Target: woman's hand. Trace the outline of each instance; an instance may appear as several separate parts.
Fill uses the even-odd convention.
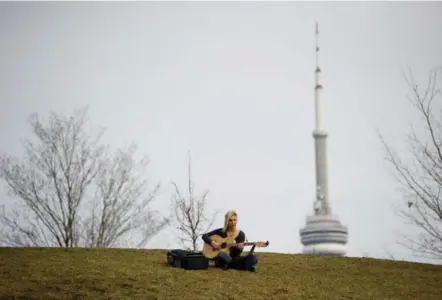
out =
[[[211,243],[212,248],[215,249],[215,250],[220,248],[220,246],[217,242],[213,241]]]
[[[243,249],[245,244],[244,242],[242,243],[238,243],[237,246],[239,249]]]

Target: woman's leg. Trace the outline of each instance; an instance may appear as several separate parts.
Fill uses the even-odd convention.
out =
[[[241,270],[254,271],[254,266],[258,263],[258,259],[256,255],[252,254],[250,255],[244,256],[234,257],[232,263],[231,261],[230,267],[234,269]]]
[[[250,255],[248,255],[246,261],[246,269],[250,271],[254,271],[254,268],[257,263],[258,265],[258,259],[256,255],[252,254]]]
[[[227,253],[223,252],[221,252],[216,256],[215,266],[225,268],[229,267],[232,261],[232,257],[230,257]]]

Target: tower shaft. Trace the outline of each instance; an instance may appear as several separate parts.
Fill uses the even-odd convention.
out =
[[[317,190],[316,201],[317,201],[316,205],[318,208],[314,214],[331,214],[331,210],[328,197],[328,174],[327,157],[326,153],[327,149],[326,144],[328,134],[323,128],[321,94],[323,87],[321,83],[321,70],[319,66],[319,34],[318,23],[316,23],[316,58],[315,81],[315,128],[313,132],[313,136],[315,143],[315,154],[316,186]]]
[[[331,207],[329,202],[328,191],[328,185],[327,162],[326,146],[327,138],[327,134],[325,131],[319,132],[315,130],[313,133],[314,138],[315,150],[316,184],[317,189],[316,200],[319,204],[319,208],[315,214],[331,214]]]

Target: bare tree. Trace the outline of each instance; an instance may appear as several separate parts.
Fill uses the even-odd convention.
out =
[[[421,122],[420,124],[411,123],[407,136],[407,144],[408,148],[402,156],[386,143],[379,133],[379,136],[384,147],[387,161],[392,168],[406,203],[398,211],[399,215],[417,228],[420,233],[416,236],[404,235],[403,239],[400,244],[412,250],[414,255],[433,259],[442,259],[442,201],[441,197],[442,183],[442,100],[440,90],[442,67],[430,72],[427,86],[423,90],[416,84],[411,72],[406,77],[406,81],[412,92],[412,96],[408,98],[419,115]],[[410,159],[403,159],[407,154]]]
[[[191,163],[190,154],[189,152],[187,195],[183,195],[176,184],[172,183],[174,190],[171,205],[174,212],[174,223],[170,223],[175,225],[178,233],[178,238],[184,246],[197,252],[199,240],[202,234],[208,230],[212,225],[218,212],[214,210],[210,218],[207,215],[207,201],[208,191],[206,191],[199,197],[195,196],[193,187],[193,183],[191,179]]]
[[[385,247],[384,248],[385,258],[391,260],[397,260],[395,256],[390,250]]]
[[[24,140],[24,159],[19,159],[9,155],[2,155],[0,159],[0,177],[6,184],[11,195],[19,199],[14,207],[3,210],[0,214],[0,223],[1,229],[0,242],[10,246],[113,247],[126,243],[141,247],[166,224],[167,220],[159,217],[149,206],[158,191],[159,185],[146,195],[147,183],[143,177],[148,161],[144,158],[139,160],[135,159],[135,145],[125,150],[109,151],[109,147],[100,143],[103,131],[95,135],[89,134],[86,130],[86,117],[87,109],[81,109],[72,116],[66,118],[51,112],[48,123],[43,123],[35,113],[29,119],[35,140]]]

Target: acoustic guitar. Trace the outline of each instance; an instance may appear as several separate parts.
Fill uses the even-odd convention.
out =
[[[210,244],[204,243],[203,250],[202,249],[203,254],[206,258],[211,259],[215,258],[220,252],[224,252],[229,255],[230,248],[233,247],[237,246],[238,243],[232,238],[230,237],[222,238],[221,236],[217,235],[213,235],[209,237],[213,240],[212,241],[216,242],[220,245],[220,249],[213,249],[213,248]],[[244,245],[245,246],[267,247],[269,245],[269,241],[264,242],[260,241],[257,242],[245,242]]]

